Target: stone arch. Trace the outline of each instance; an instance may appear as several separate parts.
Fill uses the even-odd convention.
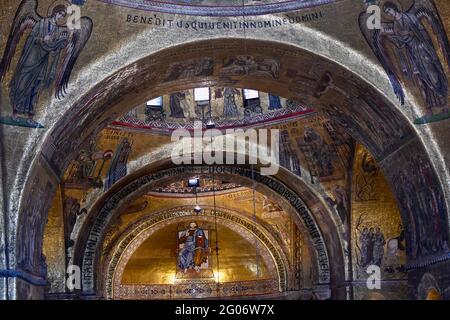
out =
[[[182,44],[130,62],[101,81],[90,83],[82,94],[69,94],[64,110],[64,115],[55,123],[42,145],[32,143],[32,147],[40,151],[36,159],[22,159],[20,178],[16,183],[25,185],[24,190],[30,190],[33,183],[42,184],[42,190],[48,190],[49,199],[53,194],[52,184],[46,189],[44,184],[49,182],[39,178],[38,171],[45,167],[49,176],[59,179],[73,157],[75,150],[120,114],[151,97],[173,90],[180,90],[203,85],[241,86],[266,91],[270,90],[278,95],[296,99],[331,116],[344,126],[353,137],[362,142],[381,164],[400,204],[402,215],[407,230],[408,254],[411,268],[437,263],[447,256],[448,228],[447,203],[436,168],[445,173],[442,167],[441,155],[432,144],[426,146],[395,103],[392,94],[382,94],[389,92],[386,77],[375,67],[363,68],[363,58],[344,48],[341,57],[351,55],[357,61],[353,64],[329,60],[340,44],[333,44],[330,38],[320,37],[316,40],[308,37],[310,47],[306,49],[292,43],[245,39],[248,45],[242,46],[242,39],[222,39]],[[198,77],[194,79],[178,79],[170,81],[154,78],[155,73],[165,75],[171,63],[192,59],[196,55],[206,59],[210,56],[214,62],[224,61],[220,54],[223,48],[230,57],[245,53],[257,56],[264,60],[277,55],[282,57],[278,74],[254,74],[250,80],[248,75],[224,75],[217,66],[211,75]],[[41,252],[42,236],[39,230],[45,222],[48,203],[38,203],[35,211],[36,231],[30,231],[31,226],[26,223],[26,207],[32,196],[23,191],[13,193],[10,210],[20,212],[18,219],[12,223],[16,231],[17,247],[10,251],[18,268],[31,275],[35,272],[37,277],[41,277],[39,255],[31,256],[21,242],[35,242],[37,251]],[[429,184],[420,180],[416,182],[427,199],[434,199],[438,206],[428,215],[426,208],[412,210],[403,196],[408,193],[406,173],[398,176],[398,172],[408,172],[411,162],[410,153],[421,154],[418,166],[426,170]],[[386,130],[401,131],[391,140],[392,144],[382,149],[378,142],[383,139],[384,132],[361,127],[357,124],[372,122],[386,125]],[[419,220],[428,221],[427,216],[439,226],[434,233],[430,224],[423,230],[418,230]],[[363,104],[370,114],[355,113],[353,120],[346,117],[356,111]],[[338,106],[328,93],[334,91],[341,92]],[[438,251],[419,250],[417,246],[438,247]],[[319,48],[326,43],[330,44],[332,53]],[[305,73],[301,73],[301,65],[313,66]],[[429,155],[433,151],[437,160],[432,163]],[[375,85],[375,79],[384,79],[380,85]],[[427,235],[431,236],[432,245],[427,243]],[[24,165],[32,161],[31,170]],[[385,119],[393,119],[392,124]]]
[[[257,169],[252,173],[249,167],[222,165],[215,165],[213,169],[207,166],[192,166],[174,167],[166,164],[166,167],[152,168],[145,168],[136,173],[133,177],[129,177],[121,181],[120,186],[116,184],[105,194],[101,198],[92,209],[87,223],[85,222],[81,233],[88,236],[84,239],[79,239],[76,248],[74,260],[75,264],[82,265],[83,279],[83,291],[87,294],[95,294],[98,289],[98,284],[94,274],[99,262],[99,255],[98,248],[107,225],[114,215],[118,212],[128,203],[151,188],[159,183],[167,183],[175,179],[186,178],[194,174],[208,173],[214,171],[217,178],[233,179],[243,185],[252,186],[251,177],[253,176],[262,193],[272,192],[277,195],[280,200],[284,202],[284,206],[291,207],[290,212],[295,212],[294,220],[299,228],[306,230],[305,235],[310,244],[316,260],[315,266],[318,275],[317,285],[329,286],[331,281],[334,285],[333,293],[337,294],[339,285],[344,279],[343,250],[340,246],[339,236],[333,227],[325,223],[327,212],[323,212],[320,203],[315,202],[312,212],[308,206],[314,203],[312,194],[308,194],[308,188],[303,189],[306,196],[307,206],[298,193],[298,189],[291,189],[296,182],[290,184],[285,181],[281,182],[282,176],[277,178],[261,175]],[[316,215],[320,215],[323,221],[319,224]],[[335,262],[331,267],[329,255]],[[333,223],[328,220],[327,223]]]

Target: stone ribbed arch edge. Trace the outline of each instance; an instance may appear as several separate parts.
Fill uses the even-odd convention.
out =
[[[215,210],[216,214],[210,209],[204,210],[202,214],[196,215],[193,210],[181,207],[171,209],[154,216],[147,217],[141,220],[136,227],[132,227],[130,232],[128,232],[122,237],[118,241],[113,252],[108,258],[106,266],[106,273],[105,286],[107,299],[114,298],[114,290],[120,283],[124,269],[130,258],[137,248],[157,230],[163,225],[167,225],[172,224],[174,220],[182,219],[185,220],[194,216],[196,220],[212,222],[216,216],[220,224],[228,227],[235,226],[239,227],[246,231],[252,236],[256,236],[259,242],[263,244],[266,250],[260,253],[271,272],[276,272],[278,276],[279,291],[285,291],[287,288],[287,261],[280,250],[274,244],[275,240],[271,238],[269,234],[250,220],[232,213],[221,210]]]
[[[252,178],[252,170],[240,167],[220,166],[211,167],[201,166],[186,166],[172,168],[145,175],[138,178],[124,187],[106,200],[100,209],[98,216],[90,229],[86,243],[86,245],[83,249],[82,266],[82,283],[83,291],[89,293],[94,293],[94,274],[95,266],[99,244],[108,224],[110,218],[110,214],[120,203],[124,199],[128,196],[146,185],[168,177],[177,177],[188,174],[212,173],[212,167],[216,174],[225,174],[241,176],[250,179]],[[319,284],[328,284],[330,281],[330,266],[328,254],[323,236],[312,214],[301,199],[291,190],[285,185],[274,178],[260,175],[261,173],[254,171],[253,176],[256,182],[264,184],[269,188],[281,196],[296,210],[303,222],[315,252],[318,263],[318,280]]]

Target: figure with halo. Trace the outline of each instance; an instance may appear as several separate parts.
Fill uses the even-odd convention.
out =
[[[27,34],[25,43],[9,83],[9,96],[13,111],[11,117],[1,118],[0,122],[7,124],[30,127],[43,127],[33,120],[35,113],[35,108],[43,91],[53,86],[55,97],[60,99],[65,95],[71,73],[78,57],[91,35],[93,24],[89,17],[81,17],[78,24],[79,28],[69,28],[66,22],[69,6],[73,6],[71,2],[59,0],[54,2],[48,9],[47,17],[43,17],[37,12],[38,0],[22,0],[16,13],[0,65],[0,81],[3,81],[17,51],[17,47],[22,37]],[[85,3],[76,0],[76,4]]]
[[[203,263],[207,261],[208,253],[208,240],[206,236],[205,232],[202,228],[198,227],[196,222],[192,222],[189,224],[189,228],[181,232],[178,241],[181,246],[178,255],[178,267],[185,273],[191,269],[195,270],[196,272],[200,272],[201,267]]]
[[[369,29],[367,24],[370,14],[365,12],[360,14],[359,21],[360,29],[378,59],[386,71],[394,91],[401,104],[405,103],[404,84],[408,83],[420,92],[427,110],[427,114],[415,120],[415,124],[423,124],[450,118],[450,114],[448,106],[448,81],[445,70],[450,67],[450,45],[442,22],[433,1],[422,1],[406,0],[401,2],[397,0],[380,0],[379,4],[382,16],[381,29]],[[433,43],[434,36],[445,61],[445,66],[441,63],[438,52]],[[431,31],[426,30],[426,24],[431,25]]]

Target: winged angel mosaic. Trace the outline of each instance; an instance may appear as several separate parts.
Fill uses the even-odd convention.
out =
[[[393,0],[376,1],[380,8],[382,21],[380,29],[369,30],[366,23],[370,15],[365,12],[359,16],[359,26],[364,36],[389,77],[393,89],[402,106],[405,101],[404,85],[408,83],[420,92],[427,110],[427,114],[415,120],[415,124],[423,124],[450,118],[450,114],[448,106],[448,81],[445,68],[450,68],[450,45],[442,22],[433,1]],[[447,65],[443,66],[433,42],[434,37]]]
[[[0,81],[3,81],[16,53],[18,44],[23,36],[27,34],[25,43],[9,83],[9,98],[13,110],[12,116],[0,118],[0,123],[21,126],[38,128],[43,126],[33,120],[35,109],[41,93],[53,86],[55,96],[58,100],[64,97],[73,68],[80,53],[89,39],[93,28],[93,21],[88,17],[81,17],[78,23],[68,26],[68,13],[74,11],[68,8],[74,5],[82,5],[85,1],[75,0],[71,2],[58,0],[51,4],[46,17],[41,16],[37,11],[38,5],[38,0],[22,0],[16,13],[0,66]]]

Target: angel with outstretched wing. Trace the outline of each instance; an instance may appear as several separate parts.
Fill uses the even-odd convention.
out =
[[[38,0],[22,0],[16,13],[0,66],[0,82],[4,79],[16,52],[16,48],[21,38],[27,30],[31,28],[9,84],[9,96],[13,111],[12,122],[17,124],[25,120],[19,116],[24,116],[28,125],[32,126],[37,124],[33,119],[36,104],[42,91],[54,85],[55,95],[58,99],[63,97],[67,88],[70,75],[75,63],[91,34],[93,24],[91,19],[87,17],[80,17],[79,28],[70,28],[63,23],[67,15],[67,9],[70,4],[66,1],[56,1],[49,9],[49,17],[42,17],[37,12]]]
[[[443,25],[438,15],[433,1],[422,2],[418,4],[411,0],[408,9],[404,10],[397,0],[384,0],[380,6],[385,18],[380,29],[369,29],[367,25],[368,13],[362,13],[359,18],[360,28],[372,49],[387,73],[394,91],[402,105],[404,104],[405,96],[401,82],[401,73],[406,81],[411,81],[412,85],[419,89],[427,108],[427,115],[421,119],[417,119],[415,123],[423,123],[440,120],[450,117],[448,106],[448,81],[444,67],[439,58],[438,52],[433,43],[432,36],[426,28],[427,23],[431,26],[432,32],[435,36],[446,62],[446,67],[450,67],[450,45]],[[442,113],[436,114],[439,109]]]

